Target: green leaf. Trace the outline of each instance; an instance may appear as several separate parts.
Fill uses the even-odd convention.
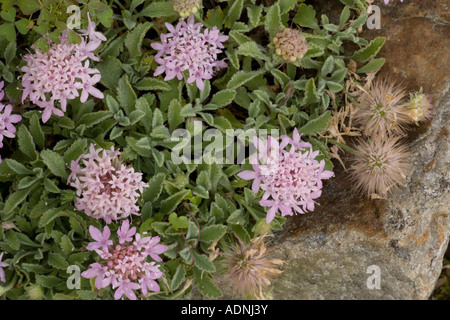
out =
[[[28,130],[24,125],[21,125],[18,130],[17,133],[19,148],[24,154],[26,156],[32,160],[35,160],[37,157],[35,147],[32,136]]]
[[[69,266],[68,262],[59,254],[55,253],[50,253],[48,257],[48,263],[53,267],[57,269],[63,270],[67,270],[67,269]]]
[[[330,55],[325,61],[321,71],[322,75],[326,75],[332,72],[334,67],[334,60],[333,56]]]
[[[161,213],[163,214],[167,214],[174,211],[176,208],[186,196],[189,192],[189,190],[181,190],[168,198],[161,202]]]
[[[265,20],[265,28],[267,32],[271,35],[271,38],[279,31],[282,26],[281,19],[280,11],[280,7],[276,4],[272,6],[271,6],[268,12],[267,13]]]
[[[298,7],[298,9],[297,13],[293,19],[293,22],[303,27],[313,28],[314,29],[318,27],[318,21],[315,17],[316,13],[312,5],[301,4]]]
[[[87,146],[87,140],[85,139],[76,139],[70,146],[66,151],[64,154],[64,159],[65,163],[70,164],[72,160],[76,160],[81,154],[83,154]]]
[[[171,287],[172,291],[176,290],[181,284],[185,279],[186,274],[186,270],[184,265],[180,264],[177,268],[175,273],[172,279],[171,283]]]
[[[297,0],[279,0],[278,3],[278,4],[280,8],[280,13],[283,14],[284,14],[290,11],[290,10],[294,9],[295,5],[297,4]]]
[[[201,270],[207,272],[214,272],[216,271],[216,267],[214,265],[209,259],[206,255],[197,253],[196,251],[193,251],[194,256],[195,266]]]
[[[259,71],[249,71],[251,72],[243,71],[237,71],[232,77],[228,83],[228,84],[227,88],[233,90],[237,89],[238,87],[242,86],[253,79],[258,76],[263,72]]]
[[[16,33],[15,29],[14,24],[10,23],[2,23],[4,24],[0,24],[0,35],[2,35],[10,42],[15,41],[16,37]]]
[[[238,20],[242,13],[243,8],[244,0],[233,0],[232,4],[225,19],[225,25],[227,28],[231,28],[237,20]]]
[[[17,3],[19,7],[23,14],[28,15],[30,15],[37,11],[41,9],[41,6],[38,0],[17,0]]]
[[[49,209],[43,213],[40,221],[39,222],[39,227],[41,227],[42,228],[46,226],[61,214],[59,208],[51,208],[53,209]]]
[[[133,30],[128,33],[125,39],[124,43],[129,53],[132,58],[137,57],[142,53],[141,49],[143,40],[148,30],[151,28],[152,24],[149,22],[145,22],[145,23],[137,25]],[[151,4],[150,7],[152,6]]]
[[[201,275],[200,274],[200,279],[197,280],[196,284],[198,288],[202,294],[203,295],[209,298],[217,299],[221,297],[222,296],[222,292],[212,281],[211,277],[205,274]]]
[[[24,201],[28,195],[30,191],[30,189],[26,189],[24,190],[16,191],[9,196],[6,201],[3,209],[6,214],[8,214],[18,207],[18,205]]]
[[[177,230],[180,228],[188,228],[189,224],[189,220],[184,216],[178,217],[176,213],[174,212],[169,215],[169,221],[172,225],[175,230]]]
[[[340,92],[344,89],[343,85],[335,82],[329,81],[327,81],[327,85],[329,89],[333,92]]]
[[[10,64],[16,55],[16,41],[15,43],[14,41],[9,43],[4,52],[4,57],[7,64]]]
[[[238,47],[237,54],[245,56],[252,57],[256,59],[260,59],[266,61],[270,58],[267,55],[263,53],[255,42],[251,41],[250,42],[246,42],[241,45]]]
[[[385,62],[385,58],[378,58],[380,59],[375,59],[366,64],[365,66],[361,68],[356,71],[358,73],[364,73],[375,72],[381,69]]]
[[[163,91],[167,91],[171,90],[171,86],[165,82],[157,79],[155,78],[145,77],[147,78],[144,78],[134,85],[136,89],[144,91],[148,91],[152,90],[154,91],[158,90]]]
[[[349,6],[345,6],[341,13],[340,18],[339,28],[341,29],[348,20],[350,16],[350,10]]]
[[[68,179],[67,178],[66,166],[64,160],[61,155],[51,150],[44,150],[40,152],[41,156],[41,157],[45,164],[54,175],[64,179]]]
[[[103,62],[95,64],[97,68],[101,74],[101,83],[105,85],[107,88],[112,89],[116,88],[119,80],[123,73],[121,61],[114,57],[108,56]]]
[[[247,7],[247,15],[249,19],[250,24],[252,27],[256,27],[259,25],[261,18],[263,7],[263,5],[258,5],[260,6],[251,6]],[[292,0],[295,1],[297,0]]]
[[[216,8],[208,10],[205,21],[207,25],[209,28],[213,28],[215,26],[219,29],[221,29],[223,25],[224,21],[224,15],[222,10],[218,5]]]
[[[229,105],[233,100],[235,96],[236,92],[235,90],[227,89],[220,91],[214,95],[210,103],[216,105],[220,108]]]
[[[172,17],[177,15],[176,11],[173,9],[173,5],[171,3],[163,1],[164,2],[153,2],[148,6],[141,11],[138,15],[140,16],[144,16],[152,18]]]
[[[277,69],[272,69],[271,72],[272,74],[277,80],[281,85],[284,88],[290,81],[289,77],[283,72]]]
[[[74,247],[72,243],[67,235],[63,235],[61,238],[60,242],[59,244],[62,250],[65,254],[69,254],[73,252],[74,251]]]
[[[57,187],[55,183],[50,180],[51,179],[46,178],[44,181],[44,188],[49,192],[58,194],[62,191]]]
[[[161,172],[158,173],[152,177],[148,183],[148,187],[144,189],[143,195],[145,203],[146,202],[152,202],[159,198],[160,195],[162,191],[163,186],[163,182],[165,179],[165,174]]]
[[[33,115],[30,120],[30,124],[29,128],[34,142],[42,149],[44,148],[45,138],[45,136],[39,122],[39,119],[36,113]]]
[[[30,21],[27,19],[23,18],[15,22],[15,25],[18,31],[23,35],[27,34],[29,30]]]
[[[27,168],[22,164],[12,159],[6,159],[5,161],[9,168],[10,168],[16,173],[20,175],[28,175],[33,174],[33,171]]]
[[[352,57],[352,59],[353,59],[360,62],[365,62],[372,58],[376,56],[383,46],[386,40],[387,39],[382,37],[378,37],[373,40],[365,47],[356,52]]]
[[[183,117],[181,114],[181,106],[179,100],[175,99],[173,99],[170,103],[168,109],[168,119],[170,130],[174,130],[177,126],[183,122]]]
[[[16,10],[12,7],[5,11],[1,11],[0,14],[1,18],[8,22],[15,22]]]
[[[118,88],[117,87],[118,95],[118,99],[119,103],[124,109],[127,115],[129,115],[133,110],[134,112],[137,97],[128,79],[128,75],[124,75],[119,81]]]
[[[205,227],[201,230],[200,235],[200,241],[208,243],[218,240],[226,233],[227,229],[228,228],[224,225],[213,225]]]
[[[316,88],[314,79],[312,78],[310,78],[306,84],[305,92],[305,96],[302,102],[303,105],[309,105],[315,103],[319,101],[319,99]]]
[[[52,288],[57,286],[62,283],[63,283],[63,280],[62,279],[55,276],[36,275],[36,282],[42,286],[46,288]]]
[[[308,121],[308,123],[302,127],[298,129],[299,133],[308,134],[317,134],[325,130],[331,117],[331,113],[328,109],[327,111],[318,117],[314,119]]]
[[[11,230],[7,230],[5,234],[5,240],[8,245],[13,249],[15,250],[19,250],[20,248],[20,243],[17,237],[17,235],[15,231]]]
[[[83,115],[78,123],[78,126],[82,125],[86,125],[86,128],[90,128],[103,122],[107,119],[111,117],[112,117],[112,113],[109,111],[98,111],[96,112],[89,113]]]

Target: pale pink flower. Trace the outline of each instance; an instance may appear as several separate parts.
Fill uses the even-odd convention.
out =
[[[4,85],[4,81],[1,81],[0,84],[0,148],[4,147],[3,146],[3,138],[5,137],[10,138],[14,138],[15,136],[16,129],[14,124],[20,122],[22,119],[21,115],[11,114],[13,107],[9,104],[5,105],[1,102],[4,97],[4,93],[3,89]],[[0,158],[0,164],[1,162],[1,156]]]
[[[64,30],[59,38],[60,43],[56,43],[50,42],[50,49],[45,53],[38,49],[33,48],[35,53],[30,53],[22,57],[27,64],[20,69],[24,72],[22,79],[22,85],[24,88],[22,96],[22,102],[28,97],[31,102],[44,109],[42,121],[47,122],[51,115],[63,116],[66,109],[67,101],[80,96],[79,91],[82,88],[81,98],[81,102],[85,102],[90,94],[95,97],[102,99],[104,96],[102,92],[93,86],[99,82],[101,78],[99,70],[93,68],[89,68],[89,60],[99,61],[93,52],[106,38],[100,33],[94,31],[95,24],[91,22],[89,17],[88,30],[82,30],[81,39],[81,43],[77,44],[72,44],[68,42],[69,30]],[[59,102],[61,110],[55,104]]]
[[[212,78],[216,70],[226,67],[226,63],[222,60],[219,61],[217,55],[221,53],[224,47],[222,43],[228,39],[228,36],[221,35],[215,26],[212,30],[206,29],[202,32],[203,25],[200,23],[195,24],[193,15],[186,21],[180,21],[176,27],[166,22],[166,26],[169,33],[165,34],[161,34],[161,43],[151,43],[152,48],[159,51],[155,56],[155,60],[160,66],[154,71],[154,77],[163,73],[167,74],[163,80],[168,81],[176,77],[180,80],[183,79],[183,71],[189,71],[189,76],[187,80],[189,84],[195,82],[197,87],[202,91],[204,90],[204,80]]]
[[[136,173],[132,167],[127,168],[119,159],[120,151],[115,151],[112,146],[111,150],[96,149],[92,143],[90,149],[90,153],[81,155],[76,161],[72,161],[70,167],[72,172],[69,176],[68,183],[77,189],[76,209],[84,212],[91,217],[98,219],[104,219],[108,224],[119,219],[125,218],[131,215],[138,215],[139,208],[136,203],[143,189],[149,185],[142,181],[142,173]],[[122,232],[126,234],[125,228]]]
[[[153,238],[149,236],[141,238],[135,227],[129,228],[129,223],[127,219],[122,224],[117,233],[120,242],[116,243],[109,239],[109,228],[107,233],[108,237],[104,237],[105,231],[101,233],[98,229],[91,227],[90,230],[91,235],[96,241],[88,245],[87,249],[96,251],[100,257],[100,261],[90,265],[91,268],[81,274],[82,276],[89,279],[96,277],[95,284],[97,289],[105,288],[111,284],[113,289],[117,289],[114,294],[115,299],[121,299],[124,295],[131,300],[137,300],[135,290],[141,290],[144,295],[147,295],[148,291],[159,292],[160,288],[158,284],[155,280],[162,277],[162,273],[154,261],[150,262],[147,261],[149,257],[156,261],[155,256],[159,262],[163,260],[155,255],[155,248],[158,248],[158,253],[160,254],[166,251],[168,247],[157,243],[160,241],[159,237]],[[99,234],[102,233],[101,240],[108,243],[100,251],[98,245]],[[140,246],[136,246],[136,241],[146,239],[140,242]],[[135,241],[132,240],[135,235]]]
[[[320,155],[319,151],[314,151],[311,144],[301,141],[301,137],[296,128],[292,139],[287,136],[281,136],[282,141],[280,145],[274,137],[269,136],[266,143],[257,138],[253,139],[258,151],[250,160],[253,164],[253,171],[249,170],[243,171],[237,175],[246,180],[254,180],[252,186],[252,192],[257,193],[261,188],[264,192],[260,204],[266,207],[270,207],[267,213],[266,221],[269,223],[273,220],[277,212],[280,211],[282,216],[291,215],[298,213],[302,214],[308,211],[314,211],[315,200],[321,196],[322,180],[327,179],[334,175],[332,171],[324,170],[325,160],[315,160]],[[290,145],[289,149],[285,148]]]
[[[4,282],[3,283],[6,281],[5,277],[5,273],[3,269],[4,268],[9,267],[9,264],[4,262],[2,262],[2,259],[4,254],[3,251],[0,255],[0,282]]]

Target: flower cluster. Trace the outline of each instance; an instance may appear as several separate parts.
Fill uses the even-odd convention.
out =
[[[1,103],[4,97],[4,90],[3,92],[4,81],[1,81],[0,84],[0,148],[4,147],[3,146],[3,137],[14,138],[16,130],[14,124],[21,121],[22,117],[19,115],[11,114],[12,110],[11,104],[5,105]],[[1,162],[1,156],[0,158],[0,164]]]
[[[90,149],[90,153],[81,155],[76,161],[72,161],[70,166],[71,173],[68,179],[68,183],[77,189],[77,194],[78,198],[75,206],[77,210],[83,211],[88,215],[98,219],[102,218],[108,223],[127,217],[133,214],[138,215],[139,208],[136,204],[139,195],[148,184],[142,182],[142,173],[136,173],[132,167],[127,168],[119,159],[120,152],[111,147],[111,150],[96,149],[92,143]]]
[[[410,118],[407,113],[407,109],[402,101],[406,96],[406,92],[403,87],[398,86],[394,81],[382,80],[376,80],[372,85],[367,88],[362,88],[362,93],[358,100],[354,115],[354,119],[357,125],[359,125],[366,136],[372,136],[385,137],[386,135],[401,134],[405,126],[410,122]]]
[[[250,244],[246,244],[242,240],[238,239],[238,243],[225,251],[224,256],[223,264],[227,269],[227,282],[231,282],[234,292],[251,299],[255,299],[264,300],[270,297],[268,290],[275,277],[283,272],[278,268],[283,265],[283,261],[279,259],[270,259],[269,256],[270,251],[267,250],[263,240],[264,236],[260,236],[252,239]]]
[[[405,181],[405,175],[410,166],[408,160],[410,155],[407,151],[405,146],[398,143],[400,137],[391,137],[387,139],[371,139],[370,141],[360,140],[358,146],[351,169],[351,173],[356,181],[356,188],[370,196],[374,194],[378,194],[384,196],[391,192]]]
[[[154,76],[166,73],[164,80],[167,81],[176,77],[182,81],[184,71],[189,71],[189,76],[186,83],[190,84],[196,82],[197,88],[204,91],[204,79],[211,79],[216,70],[227,67],[227,64],[222,60],[218,60],[218,56],[224,47],[222,43],[228,39],[228,36],[221,35],[215,26],[212,30],[206,28],[202,33],[202,24],[198,23],[194,24],[194,16],[192,15],[187,22],[181,20],[176,27],[166,22],[169,33],[165,34],[161,34],[161,43],[151,43],[152,48],[159,51],[155,56],[155,60],[159,65],[155,71]]]
[[[91,236],[95,241],[90,243],[87,247],[88,250],[97,252],[101,259],[99,262],[91,264],[89,269],[82,273],[82,276],[88,279],[95,278],[95,285],[97,289],[101,289],[111,285],[113,289],[116,289],[114,296],[116,300],[125,296],[132,300],[136,300],[136,295],[133,290],[141,290],[144,295],[147,295],[148,291],[159,292],[160,290],[158,283],[155,280],[161,277],[162,273],[156,263],[162,260],[158,255],[166,251],[168,247],[159,243],[160,238],[147,236],[143,237],[137,232],[135,227],[130,228],[129,220],[125,220],[117,232],[118,238],[118,242],[114,243],[110,238],[111,233],[109,227],[105,226],[102,232],[91,225],[89,229]],[[148,257],[151,257],[154,261],[148,263]]]
[[[6,281],[5,277],[5,273],[3,269],[4,268],[9,266],[10,265],[4,262],[2,262],[3,254],[4,254],[3,251],[0,255],[0,282],[4,282],[3,283]]]
[[[172,1],[174,9],[174,10],[178,12],[181,18],[184,18],[196,13],[199,9],[201,4],[201,0],[174,0]]]
[[[293,134],[293,139],[287,136],[282,136],[281,144],[274,138],[269,136],[266,143],[255,137],[254,143],[259,151],[250,159],[253,164],[254,171],[248,170],[239,173],[238,176],[246,180],[253,180],[252,189],[255,194],[261,188],[264,192],[260,205],[272,208],[268,209],[266,221],[270,223],[274,218],[276,214],[280,209],[282,216],[291,215],[295,213],[303,213],[314,210],[314,199],[321,197],[322,179],[328,179],[334,175],[332,171],[324,170],[325,160],[318,161],[319,151],[314,151],[311,144],[306,142],[301,141],[301,137],[296,128]],[[290,144],[290,150],[284,149]]]
[[[42,119],[44,123],[51,117],[52,113],[58,116],[63,116],[67,106],[67,100],[73,99],[80,96],[80,102],[85,102],[89,95],[102,99],[104,96],[102,92],[93,86],[100,81],[101,77],[99,70],[89,67],[90,60],[96,61],[100,60],[93,53],[106,38],[100,33],[95,31],[95,24],[89,20],[88,30],[81,30],[81,42],[78,44],[73,44],[69,42],[69,30],[64,30],[59,38],[60,43],[51,43],[48,52],[44,52],[38,49],[34,49],[35,53],[30,53],[22,57],[27,64],[20,69],[24,72],[22,79],[22,85],[24,89],[22,97],[23,102],[28,96],[31,102],[44,109]],[[54,104],[59,101],[61,109],[58,109]],[[82,90],[80,95],[78,90]]]
[[[284,60],[292,62],[298,62],[306,53],[308,49],[306,38],[297,30],[286,28],[280,33],[276,34],[273,40],[273,43],[275,47],[275,51],[277,55],[282,57]]]

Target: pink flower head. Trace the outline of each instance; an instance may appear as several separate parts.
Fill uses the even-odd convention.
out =
[[[13,108],[10,104],[4,105],[1,101],[4,97],[4,90],[3,92],[4,81],[1,81],[0,84],[0,148],[3,147],[3,141],[2,143],[4,137],[10,138],[14,138],[15,136],[16,129],[14,124],[20,122],[22,119],[21,115],[11,114]],[[0,162],[1,164],[1,157]]]
[[[100,33],[94,31],[95,26],[88,16],[89,22],[88,30],[82,30],[81,37],[81,43],[77,44],[70,44],[68,38],[69,34],[68,30],[63,31],[60,37],[60,44],[51,42],[48,52],[43,53],[40,49],[33,48],[35,52],[27,54],[23,58],[27,64],[20,69],[24,72],[22,79],[22,85],[24,89],[22,97],[22,101],[29,97],[30,101],[35,104],[44,109],[42,121],[47,122],[51,115],[63,116],[66,109],[67,101],[80,96],[79,90],[82,89],[80,100],[82,103],[86,102],[89,95],[102,99],[104,94],[93,86],[99,82],[101,77],[98,69],[93,68],[89,68],[89,59],[96,61],[100,60],[92,53],[106,38]],[[54,105],[59,100],[61,111]]]
[[[384,0],[384,3],[387,5],[388,4],[390,0]],[[403,0],[399,0],[402,2],[403,2]]]
[[[77,202],[75,206],[77,210],[83,211],[88,215],[94,218],[100,219],[104,219],[108,224],[119,219],[125,218],[132,214],[138,215],[139,208],[136,204],[138,197],[148,185],[142,181],[142,173],[136,173],[132,167],[127,167],[121,163],[119,158],[120,152],[114,150],[113,146],[110,150],[96,149],[92,143],[90,149],[90,153],[81,155],[76,161],[72,161],[70,167],[72,172],[69,176],[68,183],[77,189]],[[133,232],[133,228],[128,231],[126,224],[120,234],[127,235]],[[128,237],[124,236],[125,242]]]
[[[198,88],[202,91],[204,90],[204,84],[203,80],[212,78],[216,70],[226,67],[226,63],[222,60],[218,60],[217,55],[221,53],[224,47],[222,43],[228,39],[228,36],[220,35],[219,30],[214,26],[212,30],[206,29],[202,32],[203,25],[200,23],[195,24],[193,15],[186,21],[180,21],[176,27],[168,23],[165,23],[169,33],[165,34],[161,34],[161,43],[151,43],[152,48],[159,51],[155,56],[155,60],[160,66],[155,70],[154,77],[163,73],[167,74],[163,80],[168,81],[176,77],[180,80],[183,79],[183,71],[189,70],[189,76],[187,80],[189,84],[195,82]]]
[[[305,212],[314,210],[315,199],[321,196],[322,180],[328,179],[334,175],[332,171],[324,170],[325,160],[318,161],[319,151],[314,151],[311,144],[301,141],[301,137],[296,128],[292,138],[286,136],[282,136],[280,145],[273,137],[269,136],[266,144],[258,138],[254,140],[258,150],[256,157],[252,157],[254,171],[249,170],[239,173],[238,176],[246,180],[254,180],[252,187],[252,192],[257,193],[261,188],[264,192],[260,205],[270,207],[267,213],[266,221],[269,223],[273,220],[277,212],[280,211],[282,216],[291,215],[298,213],[302,214]],[[285,148],[290,145],[289,151]]]
[[[3,283],[6,281],[5,277],[5,273],[3,269],[3,268],[8,267],[9,267],[9,264],[4,262],[2,262],[3,254],[4,254],[3,251],[0,255],[0,282],[4,282]]]
[[[159,266],[154,261],[150,262],[147,261],[150,256],[153,260],[162,261],[161,258],[155,255],[155,249],[157,246],[159,255],[166,251],[168,247],[160,244],[156,245],[159,241],[159,237],[154,238],[147,236],[141,238],[139,234],[135,234],[136,227],[129,229],[129,223],[126,219],[122,224],[117,233],[119,238],[119,243],[108,242],[101,250],[92,248],[99,247],[99,234],[105,234],[105,230],[101,232],[97,229],[91,226],[90,231],[95,229],[98,234],[91,234],[96,241],[87,246],[87,250],[94,250],[100,255],[100,262],[89,265],[91,268],[81,274],[87,279],[96,278],[95,285],[97,289],[105,288],[111,284],[112,288],[116,290],[114,295],[115,299],[121,299],[124,295],[131,300],[137,300],[134,290],[141,290],[144,295],[147,295],[147,291],[160,292],[159,286],[155,280],[162,276]],[[133,242],[133,235],[135,235],[135,239]],[[109,234],[109,228],[108,227],[107,234]],[[105,240],[105,237],[100,240]]]

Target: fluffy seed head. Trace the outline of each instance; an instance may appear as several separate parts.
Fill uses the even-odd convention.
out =
[[[377,80],[367,88],[361,88],[362,92],[355,109],[354,118],[356,124],[360,126],[363,132],[367,136],[373,136],[383,137],[387,135],[398,134],[402,134],[404,126],[410,121],[405,105],[401,101],[406,96],[406,92],[403,87],[397,86],[395,82],[387,80]]]
[[[191,14],[195,14],[199,9],[201,4],[201,0],[172,0],[174,10],[178,12],[181,18],[185,18],[191,15]]]
[[[259,299],[263,300],[269,298],[268,292],[275,277],[283,272],[279,269],[284,262],[278,259],[270,259],[269,255],[270,251],[267,250],[263,240],[264,236],[260,236],[251,240],[250,244],[245,243],[239,239],[235,245],[225,251],[224,256],[223,264],[228,270],[226,275],[227,281],[231,282],[234,292],[244,297],[252,299]]]
[[[84,211],[87,215],[97,219],[103,218],[108,224],[119,219],[125,218],[132,214],[138,215],[139,208],[136,204],[138,198],[148,184],[142,182],[142,173],[136,173],[132,167],[127,168],[119,159],[120,151],[115,151],[112,146],[111,150],[96,149],[92,143],[90,149],[90,153],[81,155],[76,161],[72,161],[70,167],[72,171],[68,179],[69,184],[77,189],[77,202],[75,206],[77,210]]]
[[[434,106],[431,101],[430,97],[428,95],[424,94],[420,91],[411,95],[411,99],[407,106],[407,113],[416,124],[430,120],[432,118],[434,111]]]
[[[285,60],[291,62],[298,62],[304,56],[308,49],[306,38],[297,30],[286,28],[282,32],[277,34],[273,40],[274,45],[276,54],[281,57]]]
[[[356,180],[356,189],[370,196],[376,194],[384,197],[393,191],[397,189],[399,185],[404,185],[407,171],[411,167],[408,161],[410,155],[407,151],[407,146],[399,144],[399,137],[391,137],[383,138],[375,137],[368,141],[360,139],[358,145],[351,169],[351,176]]]

